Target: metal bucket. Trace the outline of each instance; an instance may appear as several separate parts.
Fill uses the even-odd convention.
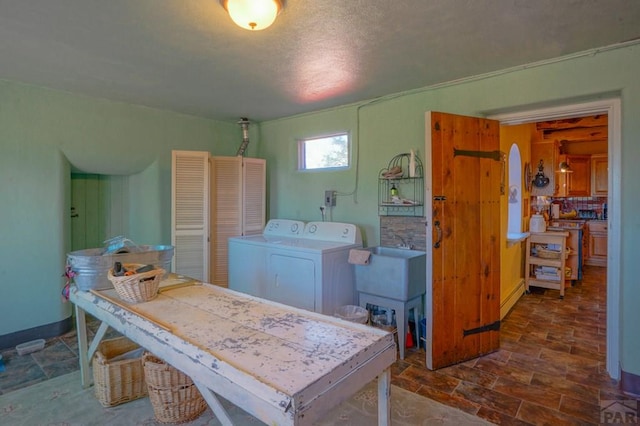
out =
[[[150,264],[164,269],[168,273],[171,268],[171,263],[174,253],[174,247],[165,245],[139,245],[136,252],[104,254],[105,248],[95,248],[76,251],[67,254],[67,263],[75,273],[74,282],[79,289],[84,291],[109,289],[113,287],[107,276],[108,270],[113,267],[114,262]]]

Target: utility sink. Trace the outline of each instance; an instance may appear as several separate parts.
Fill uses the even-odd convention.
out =
[[[355,265],[355,273],[356,291],[405,302],[426,292],[426,255],[425,251],[390,247],[378,246],[365,249],[371,252],[369,264],[365,265]]]

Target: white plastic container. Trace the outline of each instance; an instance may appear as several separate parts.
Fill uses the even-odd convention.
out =
[[[336,309],[335,314],[336,317],[352,322],[365,324],[368,320],[368,311],[361,307],[353,305],[345,305],[347,306],[342,306]]]
[[[535,214],[531,216],[530,221],[529,228],[530,232],[535,233],[544,233],[546,230],[546,221],[545,221],[543,216],[539,214]]]
[[[45,341],[46,340],[42,339],[35,340],[23,343],[16,346],[16,350],[19,355],[25,355],[33,352],[38,351],[43,349],[45,345]]]

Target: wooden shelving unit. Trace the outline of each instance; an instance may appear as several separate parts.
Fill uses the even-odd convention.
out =
[[[531,233],[527,239],[526,246],[525,283],[527,293],[529,293],[530,286],[559,290],[561,299],[563,299],[566,285],[566,248],[568,232],[546,232],[542,233]],[[559,254],[558,258],[554,258],[542,257],[542,252],[537,248],[550,246],[551,245],[559,247]],[[542,274],[536,273],[536,269],[543,267],[549,272],[543,275],[550,276],[550,279],[541,279]]]

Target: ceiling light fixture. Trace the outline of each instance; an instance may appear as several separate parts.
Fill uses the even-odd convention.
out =
[[[241,27],[250,30],[262,30],[270,26],[275,20],[283,6],[282,0],[220,0],[220,2],[227,11],[234,22]]]

